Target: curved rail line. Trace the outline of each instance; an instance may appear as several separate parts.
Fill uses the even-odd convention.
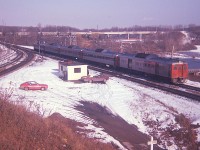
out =
[[[22,51],[16,51],[16,56],[12,59],[8,61],[7,62],[0,65],[0,68],[6,68],[11,65],[22,59],[24,55]],[[11,56],[9,55],[10,56],[5,56],[7,57]],[[9,58],[4,58],[7,59]]]
[[[34,53],[29,50],[30,49],[20,47],[15,45],[8,44],[4,45],[12,49],[17,52],[17,56],[11,61],[7,62],[9,63],[4,64],[3,63],[0,67],[4,69],[0,70],[0,77],[1,77],[8,74],[9,73],[10,73],[22,67],[27,64],[33,60],[35,56]],[[2,42],[1,44],[3,44]]]
[[[6,61],[8,60],[11,61],[14,59],[15,59],[16,55],[17,55],[15,51],[14,52],[7,54],[7,53],[4,55],[0,56],[1,65],[6,63],[1,63]],[[13,59],[10,59],[11,58]],[[0,67],[1,67],[1,66],[0,65]]]

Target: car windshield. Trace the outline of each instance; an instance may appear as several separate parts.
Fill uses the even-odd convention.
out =
[[[29,84],[38,84],[38,83],[34,81],[30,81]]]

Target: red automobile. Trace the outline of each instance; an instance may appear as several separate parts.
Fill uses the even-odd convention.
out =
[[[34,81],[28,81],[26,82],[25,82],[20,85],[20,89],[29,90],[43,90],[44,92],[44,90],[48,89],[48,85],[44,84],[40,84]]]

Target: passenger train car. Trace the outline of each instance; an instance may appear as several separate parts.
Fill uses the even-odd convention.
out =
[[[165,80],[168,80],[173,83],[183,83],[187,80],[188,76],[188,64],[179,60],[180,59],[164,58],[160,57],[154,54],[136,53],[138,54],[127,54],[112,52],[108,50],[102,49],[91,50],[87,49],[80,48],[76,46],[69,46],[69,47],[58,45],[52,44],[50,45],[44,44],[42,45],[34,45],[34,49],[35,51],[39,51],[42,53],[48,53],[64,57],[70,57],[85,61],[87,61],[98,64],[102,65],[106,65],[119,69],[125,69],[129,71],[139,72],[157,77],[160,77]]]

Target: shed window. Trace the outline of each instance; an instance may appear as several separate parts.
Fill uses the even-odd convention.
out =
[[[74,68],[74,73],[81,73],[81,68]]]

